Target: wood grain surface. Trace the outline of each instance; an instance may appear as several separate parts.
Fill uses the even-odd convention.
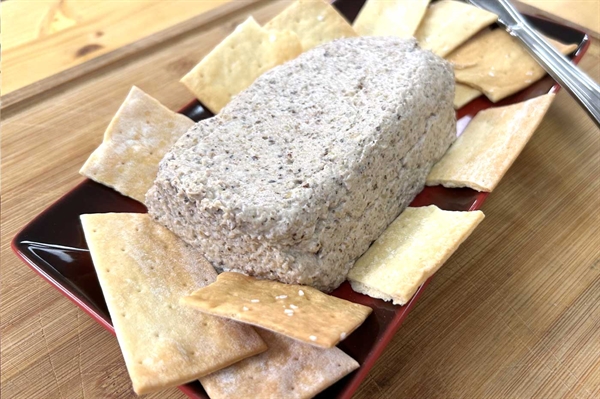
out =
[[[100,55],[105,54],[184,21],[195,15],[203,14],[229,1],[227,0],[202,0],[198,1],[182,0],[158,1],[112,1],[40,0],[38,1],[10,1],[2,4],[3,28],[3,69],[2,94],[6,95],[13,91],[81,64]],[[233,7],[245,1],[229,2]]]
[[[110,64],[141,52],[197,29],[206,29],[213,24],[219,23],[222,18],[264,0],[208,1],[201,0],[183,1],[179,0],[158,2],[152,0],[137,2],[101,2],[101,8],[81,8],[81,2],[74,3],[81,14],[86,11],[94,17],[69,25],[60,14],[67,3],[61,2],[59,8],[53,7],[47,12],[58,17],[53,23],[60,26],[45,33],[40,33],[40,37],[5,49],[4,78],[2,82],[2,101],[0,106],[3,110],[19,102],[49,91]],[[28,11],[21,8],[21,4],[27,6],[34,3],[11,2],[8,15],[4,19],[9,21],[6,35],[10,44],[30,32],[19,28],[13,21],[20,19],[10,15],[17,9],[20,15]],[[130,14],[123,14],[123,5]],[[161,22],[153,24],[154,19]],[[84,23],[88,19],[94,22]],[[131,11],[132,5],[137,6]]]
[[[596,38],[600,38],[600,0],[518,0],[513,1],[519,4],[519,9],[523,12],[533,15],[540,15],[566,24],[594,35]]]
[[[355,396],[359,398],[600,398],[600,190],[600,131],[564,90],[560,92],[545,119],[527,147],[482,208],[487,217],[469,239],[440,270]],[[14,105],[2,112],[2,228],[0,282],[1,358],[1,393],[3,398],[135,398],[116,339],[23,264],[10,250],[9,241],[26,223],[83,179],[76,172],[94,148],[101,142],[103,132],[133,83],[172,109],[178,109],[192,97],[177,80],[251,12],[262,23],[282,9],[286,2],[260,3],[215,24],[189,32],[107,66],[29,100]],[[580,65],[596,80],[600,80],[600,45],[595,40]],[[171,389],[148,398],[185,398],[177,389]]]

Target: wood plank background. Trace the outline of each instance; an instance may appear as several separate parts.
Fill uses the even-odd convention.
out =
[[[587,32],[597,38],[600,38],[600,0],[594,0],[514,0],[513,3],[519,4],[521,12],[526,12],[533,15],[538,14]]]
[[[3,35],[3,95],[83,63],[100,55],[105,54],[184,21],[195,15],[201,14],[227,2],[227,0],[188,1],[182,0],[158,1],[79,1],[71,0],[57,1],[10,1],[2,4],[3,29],[10,34]]]
[[[182,1],[165,1],[145,0],[134,2],[123,2],[105,1],[71,2],[42,0],[33,2],[8,2],[7,33],[9,46],[4,47],[5,59],[4,68],[6,77],[3,81],[1,110],[41,94],[46,95],[50,90],[118,61],[146,50],[154,46],[191,31],[206,28],[227,16],[263,0],[208,1],[204,0]],[[37,21],[27,21],[30,25],[14,22],[19,20],[18,16],[30,11],[29,6],[46,5],[48,9],[39,29],[31,24]],[[66,14],[73,15],[73,19],[65,18]],[[83,15],[87,18],[76,18],[75,15]],[[86,7],[90,3],[98,7]],[[51,17],[50,22],[45,21]]]
[[[355,398],[600,398],[600,198],[600,131],[565,91],[561,91],[534,137],[482,209],[488,217],[439,272],[357,394]],[[262,23],[285,7],[285,1],[260,3],[121,60],[2,111],[2,226],[0,284],[1,354],[2,358],[1,395],[7,398],[134,398],[116,339],[26,267],[10,250],[9,242],[21,227],[80,181],[77,170],[101,140],[103,131],[133,83],[172,109],[178,109],[192,97],[177,80],[251,12]],[[600,80],[600,46],[594,42],[581,65],[596,81]],[[184,398],[178,390],[171,389],[149,398]]]

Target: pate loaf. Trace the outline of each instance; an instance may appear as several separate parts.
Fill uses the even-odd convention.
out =
[[[150,216],[199,249],[216,268],[289,283],[309,285],[328,292],[341,284],[355,261],[400,213],[422,189],[429,171],[455,139],[454,78],[450,64],[429,51],[420,49],[415,40],[389,37],[362,37],[335,40],[311,50],[261,76],[247,89],[234,98],[217,116],[198,123],[182,136],[161,162],[156,180],[145,197]]]

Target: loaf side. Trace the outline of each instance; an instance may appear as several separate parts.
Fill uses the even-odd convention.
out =
[[[307,52],[295,59],[264,74],[253,85],[233,99],[216,117],[198,123],[181,138],[161,162],[157,179],[145,198],[150,215],[189,243],[199,247],[216,268],[285,282],[311,285],[328,292],[343,282],[352,264],[400,213],[422,189],[428,172],[455,139],[454,82],[452,69],[446,61],[418,47],[414,39],[405,40],[389,37],[363,37],[336,40]]]

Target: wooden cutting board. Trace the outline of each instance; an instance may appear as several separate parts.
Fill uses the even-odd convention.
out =
[[[159,1],[79,1],[71,0],[53,1],[44,0],[35,2],[15,1],[2,3],[3,25],[3,69],[2,94],[7,95],[32,83],[41,81],[103,55],[119,50],[154,34],[168,29],[178,34],[183,27],[195,23],[199,25],[218,15],[225,15],[246,5],[254,0],[230,2],[226,0],[209,0],[197,1],[181,0]],[[162,32],[158,39],[164,38],[169,32]],[[136,43],[135,49],[140,50],[140,43]],[[100,64],[96,62],[92,65],[96,67]],[[115,59],[111,56],[102,59]]]
[[[520,11],[532,15],[539,15],[554,20],[583,31],[600,39],[600,0],[559,0],[552,1],[544,0],[515,0]]]
[[[98,1],[80,2],[66,1],[15,2],[3,3],[6,38],[3,45],[2,109],[42,93],[120,60],[144,53],[147,49],[198,29],[206,29],[223,19],[261,3],[265,5],[267,0],[210,0],[128,1],[118,2]]]
[[[528,146],[483,207],[487,217],[471,237],[441,269],[357,393],[355,398],[513,398],[600,397],[600,246],[599,177],[600,131],[563,89]],[[250,13],[263,23],[284,7],[286,1],[260,1],[133,52],[119,59],[4,107],[2,114],[2,223],[0,283],[1,349],[2,363],[1,394],[8,398],[134,398],[117,342],[111,335],[23,264],[9,249],[10,240],[23,225],[82,180],[77,171],[94,148],[101,142],[103,131],[134,83],[173,110],[188,102],[191,96],[177,80]],[[594,41],[581,65],[596,81],[600,80],[600,46]],[[178,390],[172,389],[148,398],[184,398]]]

